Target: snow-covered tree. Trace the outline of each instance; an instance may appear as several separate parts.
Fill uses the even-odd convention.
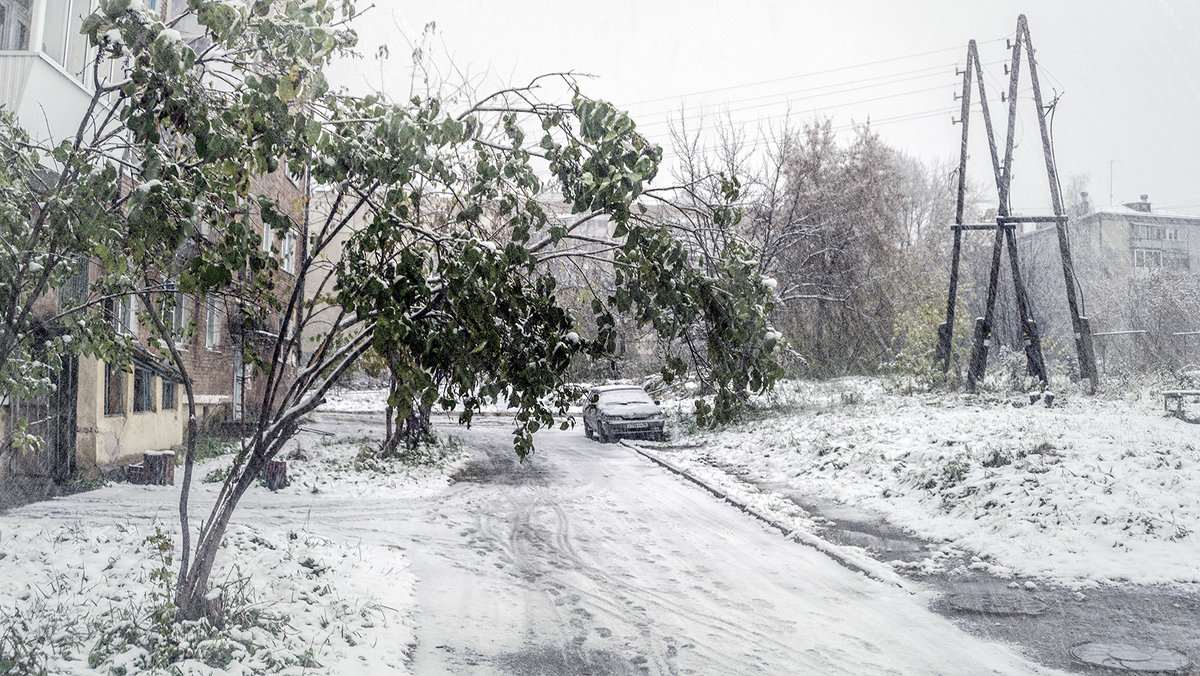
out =
[[[464,100],[431,94],[396,103],[381,96],[353,97],[330,89],[321,70],[332,55],[352,47],[351,6],[321,1],[247,4],[194,0],[169,25],[130,0],[106,0],[82,27],[98,50],[93,70],[105,106],[90,110],[61,164],[80,169],[59,174],[58,190],[66,201],[85,194],[90,176],[109,177],[110,193],[89,207],[101,214],[112,243],[87,251],[106,269],[97,289],[126,288],[139,297],[146,323],[160,339],[160,353],[183,374],[189,415],[180,507],[183,537],[176,603],[182,619],[204,615],[212,568],[229,522],[241,498],[338,378],[370,349],[387,356],[398,380],[391,401],[456,407],[466,423],[481,406],[498,399],[517,409],[514,448],[522,457],[532,451],[535,431],[565,421],[567,405],[578,393],[565,376],[574,354],[611,355],[618,313],[708,356],[702,376],[716,395],[714,404],[696,402],[702,422],[730,420],[752,392],[770,388],[777,374],[773,350],[779,336],[765,327],[772,296],[756,272],[753,251],[737,247],[699,260],[676,235],[689,222],[654,219],[639,204],[657,171],[662,151],[640,135],[630,117],[606,103],[585,97],[570,74],[547,75],[522,86]],[[235,299],[244,360],[253,366],[263,394],[249,432],[207,518],[193,529],[188,503],[196,438],[196,402],[167,314],[180,295]],[[556,297],[553,264],[574,257],[602,260],[617,281],[612,293],[599,294],[590,304],[596,334],[580,335],[577,318]],[[263,187],[259,178],[285,169],[306,184],[330,188],[330,208],[316,215]],[[280,270],[285,258],[263,250],[264,229],[278,241],[300,231],[291,271]],[[707,204],[709,222],[728,224],[735,218],[733,185],[718,202]],[[570,218],[551,218],[543,203],[549,190],[569,206]],[[319,311],[324,328],[315,344],[301,345],[299,336]],[[585,234],[585,224],[604,216],[613,226],[605,235]],[[99,68],[113,60],[119,75],[106,82]],[[330,266],[322,256],[336,239],[341,252]],[[324,303],[305,303],[305,287],[313,284]],[[669,378],[687,368],[678,358],[663,368]],[[190,23],[197,29],[182,37],[175,27]]]

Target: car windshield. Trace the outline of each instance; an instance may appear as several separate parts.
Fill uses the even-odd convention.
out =
[[[647,393],[643,390],[639,388],[624,389],[603,391],[599,391],[597,402],[621,404],[632,403],[652,403],[652,401]]]

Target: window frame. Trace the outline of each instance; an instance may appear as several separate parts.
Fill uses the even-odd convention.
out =
[[[175,302],[170,308],[164,305],[161,309],[163,314],[164,323],[169,330],[174,344],[178,349],[186,349],[185,333],[188,326],[187,295],[179,292],[174,292]]]
[[[104,311],[107,315],[106,319],[108,320],[115,334],[122,336],[137,337],[138,329],[136,314],[136,307],[134,299],[131,295],[122,295],[110,298],[104,301]]]
[[[33,1],[29,0],[29,7],[21,7],[25,0],[2,0],[0,4],[0,8],[3,12],[3,20],[0,24],[0,50],[7,51],[30,51],[29,41],[32,36],[33,14]]]
[[[154,382],[154,373],[149,369],[135,364],[133,374],[133,400],[132,413],[151,413],[156,412]]]
[[[116,417],[125,415],[125,394],[124,371],[110,363],[105,362],[103,411],[106,417]]]
[[[205,347],[209,350],[218,350],[221,345],[220,318],[222,313],[216,300],[211,300],[206,303],[205,332]]]
[[[281,241],[279,258],[280,262],[280,269],[290,274],[295,274],[296,258],[297,251],[296,242],[296,234],[294,230],[289,228]]]
[[[1133,267],[1141,269],[1161,269],[1163,266],[1163,258],[1161,249],[1141,248],[1135,248],[1133,251]],[[1153,265],[1147,262],[1153,257],[1156,261]]]
[[[161,409],[165,411],[172,411],[177,409],[178,405],[177,388],[178,384],[165,378],[161,378]]]

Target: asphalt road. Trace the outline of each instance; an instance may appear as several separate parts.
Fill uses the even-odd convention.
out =
[[[413,502],[398,498],[342,510],[335,505],[313,510],[309,528],[343,538],[359,538],[403,548],[418,578],[417,644],[412,651],[412,671],[419,674],[938,674],[1045,673],[1006,647],[972,637],[927,608],[929,599],[848,571],[815,550],[784,539],[779,533],[620,446],[587,441],[579,429],[538,434],[536,454],[523,464],[516,461],[506,423],[494,419],[469,430],[452,429],[474,453],[451,486],[437,496]],[[342,435],[365,431],[352,416],[317,416],[316,426]]]

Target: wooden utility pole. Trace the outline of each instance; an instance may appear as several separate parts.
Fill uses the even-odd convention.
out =
[[[1026,18],[1023,14],[1018,17],[1017,34],[1013,45],[1014,65],[1023,42],[1028,56],[1030,77],[1039,125],[1047,174],[1055,217],[1055,225],[1063,269],[1067,300],[1071,316],[1078,361],[1080,378],[1089,380],[1091,393],[1098,387],[1098,373],[1089,321],[1080,312],[1082,292],[1077,288],[1067,229],[1068,219],[1064,211],[1047,120],[1048,110],[1043,104],[1033,47]],[[1016,83],[1019,77],[1015,65],[1010,79]],[[1011,151],[1013,129],[1010,124],[1009,146]],[[1016,102],[1014,96],[1009,103],[1012,108]],[[1010,90],[1015,93],[1015,83]]]
[[[1038,330],[1021,276],[1016,244],[1016,227],[1023,223],[1053,223],[1057,234],[1081,378],[1087,379],[1093,392],[1099,384],[1091,332],[1087,318],[1081,313],[1082,293],[1076,286],[1067,228],[1068,218],[1064,212],[1047,119],[1048,109],[1043,103],[1034,52],[1026,17],[1020,14],[1011,55],[1006,144],[1002,167],[997,154],[975,42],[971,41],[968,47],[967,67],[963,73],[962,139],[957,207],[946,323],[940,326],[935,362],[945,372],[949,365],[963,230],[996,228],[984,316],[976,319],[972,355],[968,370],[968,390],[973,391],[984,375],[990,345],[1003,249],[1007,248],[1029,373],[1045,383],[1047,379]],[[1027,56],[1054,216],[1021,217],[1010,215],[1010,200],[1017,100],[1022,52]],[[997,224],[966,225],[962,222],[972,75],[977,81],[998,193]]]
[[[945,372],[949,368],[961,252],[962,233],[966,230],[995,230],[985,315],[976,319],[972,354],[968,372],[968,388],[973,391],[986,369],[987,350],[990,345],[1003,248],[1007,248],[1023,333],[1029,372],[1044,382],[1046,375],[1037,329],[1021,278],[1019,261],[1013,232],[1016,220],[1009,218],[1008,199],[1012,143],[1012,127],[1015,120],[1015,109],[1010,108],[1010,130],[1003,171],[1000,165],[976,44],[973,39],[969,44],[966,65],[963,74],[962,112],[960,122],[963,127],[960,153],[959,176],[955,223],[952,227],[954,240],[946,321],[939,328],[939,338],[935,354],[935,363]],[[999,202],[996,225],[963,223],[966,185],[966,166],[968,157],[971,86],[973,78],[979,89],[980,103]]]

